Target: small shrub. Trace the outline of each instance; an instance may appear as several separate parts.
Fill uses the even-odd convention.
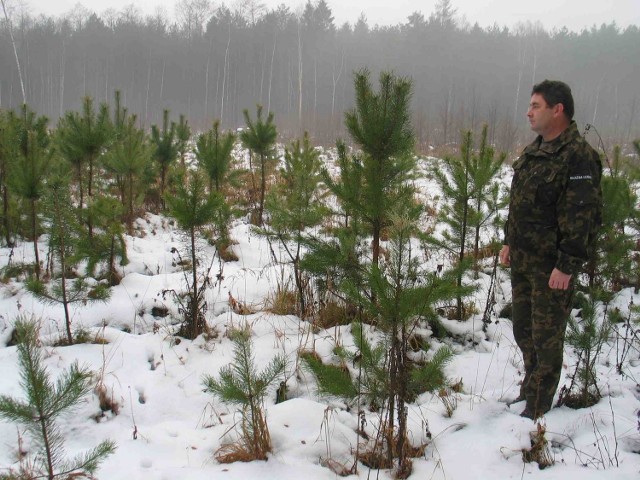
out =
[[[230,364],[221,368],[218,380],[209,375],[203,376],[203,383],[207,392],[211,393],[224,401],[240,405],[242,418],[240,429],[241,436],[240,440],[232,444],[224,446],[217,452],[216,459],[222,463],[241,461],[266,460],[268,454],[271,450],[271,440],[264,412],[264,399],[269,387],[284,371],[286,364],[284,357],[276,356],[262,371],[258,372],[252,350],[252,344],[249,333],[246,329],[232,332],[230,336],[234,344],[234,357]]]
[[[95,344],[104,345],[110,343],[99,333],[93,334],[88,330],[81,327],[75,331],[74,338],[74,344]],[[62,342],[64,339],[61,339]]]
[[[561,390],[558,405],[565,405],[571,408],[586,408],[594,405],[599,402],[602,397],[598,384],[597,375],[597,361],[602,349],[610,334],[611,326],[606,318],[599,319],[596,301],[593,297],[589,297],[579,292],[576,299],[581,309],[581,318],[569,317],[566,339],[567,344],[573,347],[576,353],[577,361],[574,372],[571,376],[571,382],[569,387],[563,386]]]
[[[83,476],[90,477],[97,469],[100,463],[117,449],[115,443],[109,440],[104,441],[93,449],[70,460],[64,460],[64,438],[58,425],[59,417],[73,410],[92,389],[92,373],[74,363],[60,377],[54,385],[48,372],[42,363],[42,353],[38,344],[38,331],[35,323],[21,318],[16,321],[16,328],[18,340],[19,366],[21,373],[21,386],[26,397],[26,401],[7,396],[0,396],[0,417],[24,426],[39,448],[31,463],[33,471],[38,474],[30,478],[48,477],[50,479],[60,476],[67,478]]]

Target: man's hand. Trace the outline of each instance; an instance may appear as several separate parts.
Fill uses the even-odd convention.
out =
[[[500,252],[499,253],[499,260],[501,265],[508,267],[510,266],[510,249],[509,245],[503,245]]]
[[[557,289],[564,290],[568,289],[570,282],[571,276],[570,274],[566,274],[556,268],[554,268],[550,276],[548,285],[552,289]]]

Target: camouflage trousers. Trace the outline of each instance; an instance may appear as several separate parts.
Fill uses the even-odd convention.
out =
[[[521,387],[520,397],[526,400],[526,408],[536,419],[551,409],[555,392],[559,383],[562,367],[564,339],[573,291],[573,281],[568,290],[554,290],[548,287],[549,273],[538,272],[532,273],[519,272],[512,268],[511,280],[512,284],[513,307],[512,316],[514,337],[523,355],[525,374]]]

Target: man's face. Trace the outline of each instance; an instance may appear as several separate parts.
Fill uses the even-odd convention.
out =
[[[552,107],[549,106],[542,95],[534,93],[531,98],[527,114],[530,124],[532,130],[543,137],[553,130],[557,121],[558,115],[563,115],[562,110],[562,104],[557,104]]]

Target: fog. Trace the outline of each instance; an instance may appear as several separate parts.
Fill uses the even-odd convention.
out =
[[[363,18],[353,25],[337,25],[326,2],[320,1],[295,12],[285,7],[269,9],[254,1],[245,1],[241,7],[211,9],[205,0],[185,0],[175,19],[159,12],[145,16],[133,6],[98,14],[80,7],[64,18],[15,12],[0,24],[0,109],[16,109],[24,100],[35,110],[55,121],[66,110],[79,109],[83,95],[88,95],[100,102],[112,103],[115,90],[121,90],[125,105],[145,127],[161,123],[163,109],[170,109],[172,120],[185,113],[195,129],[208,128],[218,118],[226,129],[243,126],[242,109],[254,111],[257,103],[274,112],[281,136],[288,139],[308,130],[317,143],[330,144],[344,134],[343,112],[353,106],[353,71],[367,67],[374,77],[383,69],[412,78],[414,126],[421,151],[437,145],[457,143],[462,129],[477,131],[487,122],[491,141],[500,149],[513,152],[532,137],[525,118],[531,85],[546,78],[561,79],[571,84],[576,102],[576,119],[581,126],[589,122],[597,128],[608,147],[640,138],[640,30],[636,25],[622,29],[611,22],[576,33],[567,29],[548,31],[539,24],[526,23],[513,27],[482,27],[464,22],[446,1],[428,15],[414,13],[404,23],[374,28]]]

